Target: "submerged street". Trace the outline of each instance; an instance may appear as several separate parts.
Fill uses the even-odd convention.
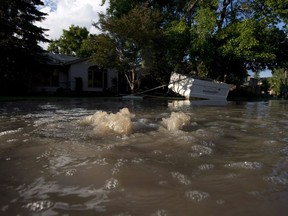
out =
[[[237,102],[205,103],[209,101],[181,101],[146,99],[142,100],[98,99],[89,99],[60,99],[25,101],[0,102],[0,209],[1,215],[147,215],[228,215],[274,215],[283,216],[287,214],[288,186],[288,101]]]

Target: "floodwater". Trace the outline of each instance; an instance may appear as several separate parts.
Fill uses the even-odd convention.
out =
[[[283,216],[288,214],[288,101],[248,102],[234,102],[207,104],[195,101],[172,101],[151,99],[137,100],[68,99],[56,100],[0,102],[0,215],[48,215],[85,215],[134,216],[145,215],[149,216],[190,215],[204,216],[213,215],[230,216],[254,215],[268,216],[272,215]]]

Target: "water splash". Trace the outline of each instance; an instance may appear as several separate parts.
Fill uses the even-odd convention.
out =
[[[124,108],[119,111],[120,112],[113,114],[115,113],[108,114],[107,112],[103,111],[98,111],[94,114],[86,117],[82,120],[82,123],[85,124],[91,125],[94,127],[94,131],[96,134],[107,135],[105,134],[110,134],[129,135],[132,131],[132,123],[131,118],[132,116],[128,108]]]
[[[163,123],[167,128],[170,131],[181,130],[186,124],[187,126],[190,121],[190,116],[182,112],[172,112],[169,118],[162,118]]]

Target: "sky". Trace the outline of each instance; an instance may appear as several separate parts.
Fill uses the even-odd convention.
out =
[[[63,29],[67,30],[73,24],[82,27],[86,27],[89,32],[93,34],[99,33],[96,28],[92,26],[92,22],[97,22],[99,17],[98,14],[100,12],[105,12],[108,6],[108,0],[106,2],[104,6],[101,6],[102,0],[43,0],[44,7],[40,7],[40,11],[48,14],[45,20],[35,24],[45,29],[49,30],[45,32],[48,39],[57,39],[63,34]],[[39,44],[45,49],[47,48],[48,44]]]
[[[272,73],[271,70],[265,70],[260,72],[260,77],[272,77]]]
[[[272,77],[272,75],[271,70],[267,69],[260,72],[260,77],[267,78],[268,77]],[[254,73],[250,71],[248,71],[248,74],[252,77],[254,77]]]

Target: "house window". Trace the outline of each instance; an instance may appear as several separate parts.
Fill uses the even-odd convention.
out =
[[[43,86],[52,87],[58,87],[59,85],[59,73],[60,73],[58,69],[54,69],[46,71],[43,73],[39,74],[39,76],[36,81],[39,85]]]
[[[106,70],[99,69],[97,66],[92,66],[88,68],[88,87],[93,88],[106,88],[107,86],[107,74]]]

